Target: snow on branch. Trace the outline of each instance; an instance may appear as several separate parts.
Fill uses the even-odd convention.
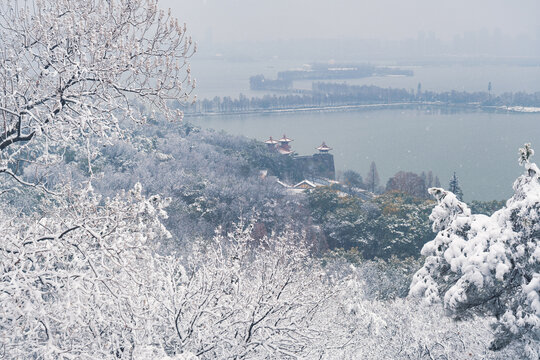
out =
[[[17,166],[20,159],[35,159],[36,154],[45,154],[58,148],[73,145],[82,137],[109,138],[123,135],[118,122],[120,118],[128,118],[137,123],[145,121],[141,106],[147,106],[145,112],[158,111],[169,119],[180,119],[182,114],[171,107],[173,101],[176,107],[189,101],[195,85],[188,62],[196,49],[196,45],[188,34],[186,26],[179,24],[177,19],[157,7],[157,0],[36,0],[26,1],[8,0],[0,3],[0,126],[0,169]],[[34,146],[32,155],[25,150],[29,144]]]
[[[3,240],[0,249],[0,324],[0,345],[12,358],[61,357],[69,353],[73,357],[91,356],[95,358],[107,358],[112,354],[132,351],[137,344],[148,343],[146,330],[152,327],[156,318],[149,316],[157,302],[154,298],[156,265],[153,253],[153,244],[170,235],[159,221],[165,216],[164,209],[166,202],[157,197],[147,199],[141,195],[140,186],[116,198],[103,200],[89,191],[80,192],[54,206],[44,215],[10,219],[6,216],[0,217]]]

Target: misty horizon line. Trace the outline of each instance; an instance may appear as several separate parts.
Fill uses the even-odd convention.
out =
[[[395,42],[429,40],[436,40],[442,42],[452,42],[460,38],[467,38],[480,36],[483,37],[489,37],[501,40],[525,40],[533,42],[540,42],[540,26],[536,33],[529,33],[511,34],[500,31],[493,30],[489,31],[484,30],[472,31],[465,31],[453,34],[450,37],[441,35],[434,31],[418,31],[417,36],[406,36],[398,38],[388,38],[380,36],[340,36],[284,38],[280,37],[271,39],[251,39],[215,40],[211,35],[199,36],[193,39],[198,42],[202,40],[216,44],[254,43],[260,44],[263,43],[288,42],[328,41],[353,41],[368,42],[372,41],[377,42]]]
[[[437,37],[434,33],[420,33],[415,37],[406,37],[396,40],[381,38],[344,37],[334,38],[305,38],[248,40],[213,41],[210,35],[200,39],[195,39],[199,47],[199,54],[205,56],[259,58],[277,57],[282,58],[310,58],[314,60],[322,58],[341,59],[363,57],[370,58],[374,57],[389,58],[411,58],[440,56],[475,57],[484,57],[498,59],[505,58],[514,59],[518,58],[535,59],[540,57],[540,30],[536,35],[532,36],[507,35],[501,32],[465,32],[455,36],[450,40]]]

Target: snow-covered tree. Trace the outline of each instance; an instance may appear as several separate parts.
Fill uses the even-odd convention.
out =
[[[492,315],[494,319],[495,337],[491,345],[491,349],[501,349],[515,339],[523,341],[528,355],[536,359],[540,354],[538,343],[540,335],[540,172],[536,164],[530,162],[529,157],[534,153],[527,144],[520,152],[520,162],[527,171],[514,182],[514,196],[507,201],[506,206],[489,217],[485,215],[471,215],[471,210],[452,193],[439,188],[431,188],[430,193],[439,201],[429,218],[433,221],[433,229],[438,232],[436,238],[424,246],[422,253],[426,258],[424,266],[415,274],[409,294],[425,296],[428,301],[442,300],[447,311],[458,318],[464,318],[475,314]]]
[[[138,184],[132,191],[120,195],[113,199],[102,199],[90,189],[57,199],[42,214],[26,216],[2,211],[0,218],[0,228],[3,234],[0,252],[0,349],[9,358],[129,358],[137,347],[150,345],[157,341],[156,324],[159,304],[154,295],[160,283],[159,258],[153,254],[154,244],[170,236],[160,222],[166,215],[163,209],[167,202],[159,197],[147,198],[141,195],[141,188]]]
[[[56,186],[53,196],[34,196],[33,213],[23,212],[20,205],[32,186],[49,191],[43,182],[29,181],[24,175],[30,168],[38,173],[40,167],[59,163],[69,146],[79,157],[83,152],[89,166],[96,154],[95,141],[106,141],[124,135],[120,125],[122,118],[144,123],[142,112],[157,110],[172,120],[177,113],[170,108],[170,101],[187,101],[194,86],[187,61],[195,47],[185,28],[170,14],[159,10],[155,0],[8,0],[0,2],[0,195],[15,189],[16,183],[24,187],[16,189],[12,207],[4,201],[0,214],[0,231],[3,237],[0,247],[0,352],[9,358],[132,358],[138,350],[160,342],[155,326],[162,307],[154,296],[163,279],[162,260],[155,252],[156,244],[170,236],[161,222],[167,202],[158,197],[144,197],[140,185],[111,199],[98,196],[89,184],[78,191],[76,185]],[[63,172],[56,177],[68,177]]]
[[[347,186],[351,187],[364,188],[365,186],[362,178],[360,174],[352,170],[348,170],[343,173],[343,181]]]
[[[449,182],[449,191],[456,195],[456,196],[459,201],[463,201],[463,193],[460,186],[459,185],[459,181],[455,172],[454,172],[452,177]]]
[[[316,258],[311,257],[302,235],[292,233],[256,240],[251,236],[252,228],[239,228],[227,235],[218,235],[213,242],[199,242],[186,259],[170,258],[164,269],[165,277],[155,298],[163,300],[162,325],[158,332],[163,336],[162,345],[170,356],[186,352],[204,359],[231,359],[238,358],[261,359],[273,358],[332,359],[376,359],[381,358],[404,359],[470,359],[472,354],[486,358],[495,358],[487,348],[490,332],[487,321],[480,319],[465,323],[456,323],[449,319],[442,319],[440,306],[424,307],[416,300],[404,299],[381,301],[366,293],[367,282],[388,286],[396,279],[373,279],[361,269],[348,264],[329,262],[324,269]],[[504,354],[516,354],[506,349]]]
[[[168,315],[165,325],[167,337],[164,342],[175,352],[188,351],[207,359],[260,358],[314,358],[324,353],[333,342],[345,344],[348,338],[336,338],[329,327],[332,315],[328,310],[339,287],[334,286],[316,260],[309,255],[309,250],[301,236],[290,233],[256,240],[251,235],[253,228],[238,226],[235,231],[227,235],[218,235],[212,243],[198,242],[183,266],[176,265],[171,267],[169,284],[161,297],[167,299],[165,303]]]
[[[147,110],[157,110],[169,117],[177,116],[168,103],[172,101],[185,102],[195,85],[187,61],[195,49],[195,45],[186,33],[186,27],[168,13],[158,9],[156,0],[8,0],[0,2],[0,173],[23,183],[17,172],[28,162],[50,164],[58,159],[50,153],[58,153],[67,144],[74,144],[77,139],[91,135],[101,138],[121,134],[118,118],[129,118],[136,122],[145,121],[137,106],[133,106],[134,99],[147,106]]]
[[[426,190],[425,173],[423,173],[424,177],[418,175],[414,173],[410,172],[399,171],[392,177],[388,181],[386,187],[386,191],[397,191],[401,192],[420,198],[426,198]]]
[[[379,180],[380,182],[379,176],[376,165],[374,161],[372,161],[371,165],[370,163],[370,168],[367,174],[365,183],[368,190],[372,192],[372,193],[376,193],[379,185]]]

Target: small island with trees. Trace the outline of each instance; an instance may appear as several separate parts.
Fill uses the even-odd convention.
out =
[[[273,89],[281,94],[267,94],[261,97],[248,97],[240,93],[239,98],[223,97],[215,97],[211,99],[204,99],[185,108],[186,116],[196,116],[217,114],[301,111],[355,110],[364,109],[435,107],[482,110],[487,111],[540,112],[540,93],[510,92],[494,95],[489,91],[482,92],[448,91],[439,92],[424,90],[419,83],[416,91],[411,89],[387,88],[371,85],[351,85],[344,83],[313,81],[311,90],[303,90],[291,88],[292,81],[280,79],[274,80],[266,80],[263,76],[251,77],[252,89],[263,90]]]

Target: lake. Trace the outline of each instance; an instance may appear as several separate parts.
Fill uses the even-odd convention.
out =
[[[291,145],[298,154],[312,154],[323,140],[332,147],[337,171],[352,169],[365,175],[372,160],[376,162],[383,186],[387,179],[400,170],[417,172],[433,170],[445,187],[455,170],[467,200],[481,200],[504,199],[512,195],[512,183],[522,170],[517,164],[518,148],[530,141],[540,155],[540,114],[500,113],[440,110],[410,110],[386,109],[356,111],[234,115],[213,116],[186,119],[198,125],[243,135],[263,141],[270,136],[277,138],[285,133],[295,140]],[[422,83],[422,90],[441,91],[453,90],[468,91],[486,91],[488,82],[492,83],[494,93],[525,91],[530,92],[540,91],[540,66],[521,66],[499,65],[469,66],[456,64],[403,67],[414,71],[413,77],[373,77],[346,81],[351,84],[412,89],[416,90],[417,84]],[[221,96],[237,97],[240,92],[248,96],[263,96],[265,92],[250,91],[249,76],[263,74],[268,78],[275,78],[279,71],[301,67],[303,63],[278,59],[263,61],[228,61],[221,59],[193,60],[192,67],[194,77],[198,79],[197,93],[200,99]],[[296,81],[294,87],[311,89],[311,81]]]
[[[278,138],[285,134],[294,140],[290,145],[300,156],[314,153],[323,140],[332,147],[337,171],[352,169],[365,176],[372,161],[376,162],[382,185],[394,174],[400,170],[418,173],[430,170],[439,177],[443,187],[447,187],[450,178],[455,170],[462,187],[465,201],[476,200],[499,200],[508,198],[512,193],[512,182],[523,172],[518,163],[518,148],[530,141],[540,155],[540,114],[494,113],[479,111],[455,111],[439,109],[386,109],[354,111],[255,114],[210,116],[198,118],[186,118],[186,120],[200,126],[242,135],[264,141],[270,136]],[[540,162],[539,155],[534,160]]]

